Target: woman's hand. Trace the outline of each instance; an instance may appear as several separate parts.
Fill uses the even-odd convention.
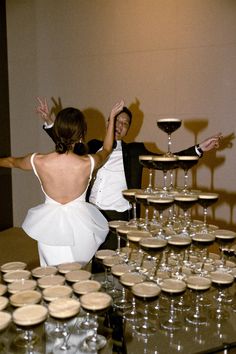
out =
[[[116,103],[113,107],[110,114],[109,119],[114,119],[122,110],[124,106],[124,100],[122,99],[121,101]]]

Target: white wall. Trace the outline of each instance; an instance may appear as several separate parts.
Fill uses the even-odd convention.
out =
[[[12,155],[19,155],[34,151],[46,151],[54,146],[41,128],[41,123],[35,113],[35,96],[47,96],[51,105],[50,97],[61,98],[63,107],[73,105],[85,111],[89,124],[88,138],[101,136],[104,130],[104,121],[112,104],[123,97],[134,113],[134,125],[127,138],[149,143],[154,142],[162,151],[166,150],[167,142],[165,134],[156,128],[156,120],[161,117],[176,116],[183,119],[183,125],[173,136],[173,151],[189,146],[220,130],[226,137],[219,151],[209,153],[197,166],[195,179],[198,188],[220,192],[220,200],[214,210],[215,219],[224,226],[232,227],[236,219],[236,201],[234,168],[235,158],[234,136],[236,109],[235,93],[236,89],[236,0],[32,0],[7,0],[7,19]],[[38,184],[32,173],[13,171],[14,222],[16,226],[21,224],[28,208],[38,203],[42,198]],[[182,181],[181,172],[178,179]]]

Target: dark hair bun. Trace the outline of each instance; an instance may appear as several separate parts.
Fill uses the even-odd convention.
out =
[[[56,145],[56,152],[60,153],[61,154],[65,153],[67,151],[67,147],[65,143],[61,142],[57,142]]]

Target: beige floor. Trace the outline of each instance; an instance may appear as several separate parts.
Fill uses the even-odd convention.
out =
[[[27,263],[27,268],[32,269],[35,267],[39,266],[39,261],[37,247],[37,242],[32,239],[28,236],[26,234],[21,228],[14,227],[0,232],[0,265],[1,265],[7,262],[16,261],[22,261]]]

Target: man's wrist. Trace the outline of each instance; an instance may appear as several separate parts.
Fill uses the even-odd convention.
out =
[[[195,150],[199,157],[200,155],[200,158],[203,154],[203,150],[201,148],[199,144],[195,145]]]
[[[52,128],[54,124],[53,122],[51,123],[44,122],[43,127],[46,129]]]

